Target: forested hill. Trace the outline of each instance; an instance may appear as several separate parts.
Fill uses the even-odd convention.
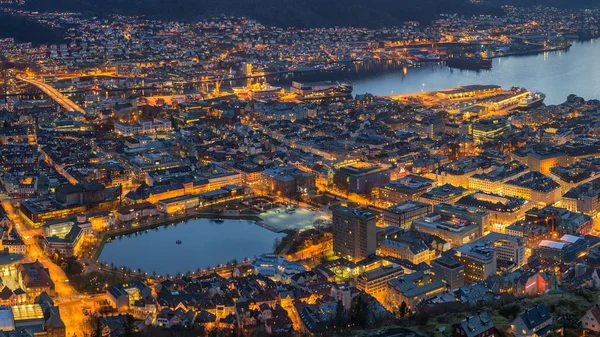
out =
[[[505,4],[524,7],[535,6],[541,5],[546,6],[564,8],[587,8],[600,7],[600,1],[596,0],[501,0],[499,4]],[[496,2],[496,0],[488,0],[488,3]]]
[[[351,26],[372,28],[397,25],[404,21],[413,20],[428,23],[442,13],[479,14],[489,14],[502,15],[501,9],[492,5],[475,5],[466,0],[29,0],[25,3],[28,9],[43,11],[48,10],[65,10],[81,12],[97,15],[115,14],[140,15],[161,19],[189,20],[223,14],[253,18],[264,24],[282,27],[318,27]]]

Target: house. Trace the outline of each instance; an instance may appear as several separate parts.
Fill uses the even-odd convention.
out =
[[[51,296],[55,296],[55,286],[50,276],[49,270],[43,266],[38,260],[32,263],[22,263],[18,268],[18,278],[19,286],[27,293],[29,301],[32,301],[43,292],[47,293]]]
[[[588,309],[580,321],[583,329],[596,333],[600,332],[600,308],[598,304],[597,304],[592,307]]]
[[[193,323],[194,317],[194,312],[190,310],[191,311],[186,311],[180,308],[173,310],[169,308],[164,308],[158,313],[155,325],[162,328],[185,327],[189,327]]]
[[[275,313],[273,317],[265,320],[264,325],[265,323],[265,329],[268,334],[276,334],[278,335],[291,333],[292,329],[292,321],[287,314],[288,313],[284,310],[280,308],[275,310]]]
[[[0,204],[0,227],[7,228],[8,228],[12,227],[12,223],[4,209]]]
[[[205,310],[201,310],[196,316],[194,320],[194,325],[198,327],[203,327],[205,331],[211,330],[215,327],[216,321],[216,315],[213,314]]]
[[[553,331],[552,326],[553,318],[544,304],[539,304],[534,307],[521,312],[511,324],[509,331],[513,333],[517,337],[541,337],[550,335]]]
[[[156,302],[155,298],[149,297],[144,299],[135,301],[131,309],[133,309],[133,314],[135,318],[142,319],[146,319],[150,315],[154,315],[157,309]]]
[[[152,290],[147,285],[140,281],[116,285],[108,287],[106,293],[108,302],[115,308],[120,311],[126,311],[134,307],[135,302],[150,297],[152,294]]]
[[[467,317],[467,318],[454,326],[452,336],[455,337],[493,337],[494,335],[495,326],[488,313],[484,312],[479,312],[476,316]]]
[[[17,303],[17,296],[10,288],[5,285],[0,291],[0,305],[10,306],[18,304]]]

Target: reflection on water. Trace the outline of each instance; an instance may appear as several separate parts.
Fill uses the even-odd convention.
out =
[[[497,84],[507,88],[517,86],[546,93],[546,103],[553,104],[563,103],[569,94],[575,93],[587,99],[600,98],[600,62],[596,61],[600,54],[600,44],[598,39],[586,42],[574,42],[570,50],[541,53],[536,55],[518,56],[494,59],[492,70],[483,70],[479,71],[451,69],[439,64],[425,64],[420,67],[404,67],[401,63],[394,61],[383,61],[375,63],[349,63],[341,70],[285,74],[249,79],[224,81],[223,88],[241,86],[256,82],[266,81],[270,84],[288,89],[292,81],[338,81],[349,80],[354,83],[354,95],[368,92],[379,96],[446,89],[461,85],[478,84]],[[167,89],[103,92],[102,96],[125,98],[133,94],[151,95],[182,94],[194,93],[199,90],[212,91],[212,84],[195,84],[178,90]],[[76,95],[80,98],[84,95]]]
[[[99,258],[101,262],[115,265],[119,267],[124,266],[133,270],[141,268],[143,272],[151,273],[155,271],[158,275],[183,273],[227,263],[235,259],[240,261],[245,258],[272,252],[273,243],[276,238],[281,238],[285,235],[272,232],[255,224],[255,222],[246,220],[229,220],[217,221],[209,219],[195,219],[187,222],[165,227],[159,227],[126,236],[122,236],[105,245]],[[177,240],[181,240],[181,244],[177,244]]]

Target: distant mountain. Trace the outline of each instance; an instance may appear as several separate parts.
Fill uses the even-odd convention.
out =
[[[112,14],[143,15],[160,19],[181,19],[185,20],[208,17],[221,14],[250,17],[264,24],[282,27],[326,27],[339,26],[376,27],[398,25],[404,21],[414,20],[426,23],[435,19],[440,13],[479,14],[487,14],[500,15],[504,12],[496,6],[474,4],[467,0],[100,0],[29,0],[25,3],[28,9],[39,10],[67,10],[100,15]]]
[[[501,0],[500,3],[509,5],[525,7],[541,5],[546,6],[564,8],[585,8],[600,7],[600,2],[597,0]],[[493,2],[497,3],[497,0],[488,0],[489,4]]]
[[[0,38],[11,37],[20,42],[31,42],[35,44],[56,43],[60,43],[63,41],[62,32],[52,29],[44,25],[34,22],[22,17],[12,16],[3,12],[0,12]]]

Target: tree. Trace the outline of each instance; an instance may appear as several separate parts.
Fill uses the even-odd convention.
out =
[[[102,337],[102,333],[103,323],[101,317],[94,317],[88,316],[82,323],[79,329],[79,333],[84,337]]]
[[[273,243],[273,251],[276,252],[277,252],[278,249],[281,243],[281,239],[279,238],[275,238],[274,242]]]
[[[363,300],[362,296],[358,296],[358,300],[354,304],[351,317],[351,322],[356,325],[362,328],[366,328],[368,321],[368,304]]]
[[[410,311],[406,302],[404,301],[403,301],[400,306],[399,309],[399,314],[401,319],[405,318],[405,316],[409,314]]]
[[[123,330],[123,336],[127,337],[136,336],[137,334],[137,329],[135,325],[135,318],[131,315],[128,314],[124,323]]]
[[[334,321],[335,326],[339,328],[339,327],[343,326],[345,322],[344,307],[342,301],[337,301],[336,310]]]

